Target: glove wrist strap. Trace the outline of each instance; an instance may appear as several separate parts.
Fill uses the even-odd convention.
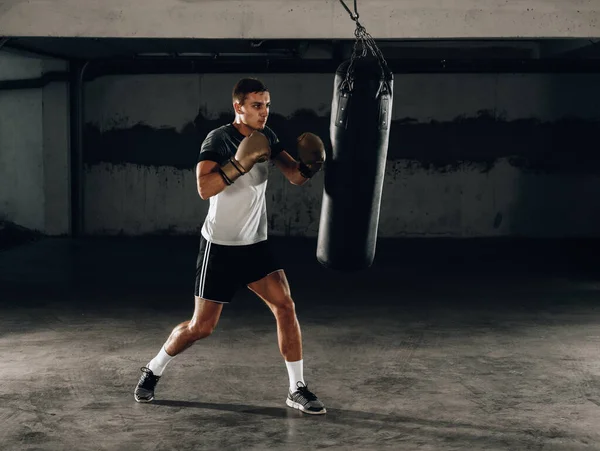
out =
[[[233,184],[235,180],[245,174],[246,172],[242,165],[234,158],[230,158],[228,162],[223,165],[219,170],[226,184],[229,185]]]
[[[314,175],[313,171],[303,162],[301,161],[300,160],[298,169],[301,175],[305,178],[310,179]]]

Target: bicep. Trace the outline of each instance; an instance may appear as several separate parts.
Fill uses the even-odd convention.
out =
[[[203,141],[197,161],[196,173],[197,178],[215,170],[215,165],[222,165],[230,156],[227,146],[221,135],[212,131]]]

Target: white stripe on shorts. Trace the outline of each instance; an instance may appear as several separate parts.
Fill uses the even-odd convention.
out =
[[[205,251],[200,278],[199,295],[199,297],[204,297],[204,288],[206,276],[206,272],[211,244],[212,243],[207,241],[207,245]]]

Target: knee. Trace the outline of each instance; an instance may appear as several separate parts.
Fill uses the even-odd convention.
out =
[[[211,335],[215,328],[215,324],[207,322],[191,322],[188,326],[188,328],[191,333],[192,338],[194,341],[202,339],[207,337]]]
[[[274,305],[274,311],[275,315],[279,318],[286,319],[293,319],[295,316],[295,305],[291,297],[286,297],[281,300]]]

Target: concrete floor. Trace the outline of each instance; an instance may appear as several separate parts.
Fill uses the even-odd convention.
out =
[[[135,404],[132,393],[142,367],[157,351],[175,324],[190,317],[197,238],[45,239],[0,252],[0,450],[280,450],[329,449],[376,450],[397,449],[420,450],[571,450],[600,449],[600,277],[595,257],[600,245],[584,241],[424,240],[380,241],[375,267],[359,273],[341,274],[321,268],[314,257],[314,240],[273,239],[286,266],[304,336],[305,379],[329,409],[325,416],[305,416],[284,406],[288,375],[276,345],[276,333],[271,312],[248,292],[240,292],[234,303],[225,308],[216,332],[171,362],[159,384],[154,404]]]

